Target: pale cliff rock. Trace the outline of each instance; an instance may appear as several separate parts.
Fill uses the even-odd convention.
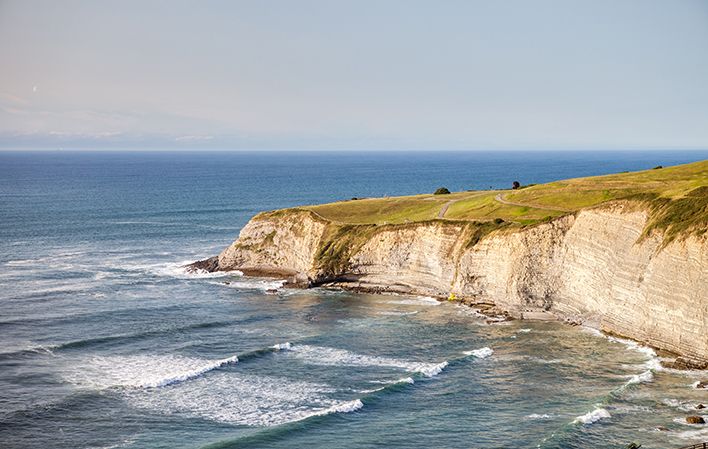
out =
[[[443,297],[453,293],[468,303],[492,303],[518,318],[550,313],[558,318],[591,324],[607,332],[624,336],[677,353],[701,363],[708,363],[708,241],[706,235],[675,240],[664,246],[660,233],[642,237],[648,213],[624,203],[615,203],[523,229],[498,229],[479,240],[472,237],[475,225],[443,220],[402,225],[372,226],[339,255],[347,260],[336,269],[322,264],[320,250],[331,237],[327,226],[336,226],[308,211],[290,210],[257,215],[241,232],[238,240],[218,256],[218,267],[222,270],[237,269],[248,273],[287,276],[298,283],[310,285],[328,283],[361,290],[402,292]]]

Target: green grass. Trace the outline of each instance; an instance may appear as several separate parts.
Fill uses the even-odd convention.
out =
[[[466,197],[475,193],[463,192],[441,195],[426,194],[422,195],[352,200],[320,205],[301,207],[304,209],[312,211],[329,220],[343,223],[356,224],[394,224],[436,219],[439,211],[447,202]]]
[[[483,193],[473,197],[463,199],[452,204],[445,215],[446,219],[467,220],[493,220],[498,217],[506,221],[517,222],[523,224],[529,224],[547,217],[555,217],[563,214],[563,212],[553,210],[524,206],[516,206],[504,204],[495,199],[498,194],[503,194],[507,191],[492,191]]]
[[[328,246],[321,248],[319,258],[325,266],[338,270],[337,261],[344,260],[344,252],[350,251],[346,246],[356,246],[363,233],[375,232],[375,227],[366,226],[356,229],[355,237],[351,237],[353,229],[350,225],[396,225],[437,220],[444,207],[449,206],[441,219],[448,221],[474,223],[485,234],[501,227],[518,227],[532,225],[613,200],[626,200],[650,211],[650,219],[644,235],[654,231],[664,232],[666,243],[680,236],[705,233],[708,227],[708,160],[690,164],[628,173],[563,180],[544,184],[527,186],[518,190],[480,191],[457,192],[444,195],[425,194],[421,195],[352,200],[320,205],[305,206],[296,209],[310,212],[336,226],[332,228]],[[505,201],[512,204],[505,204],[497,199],[498,194]],[[480,226],[491,221],[494,225]],[[277,210],[268,214],[283,213]]]
[[[557,207],[573,210],[596,205],[614,199],[626,198],[640,194],[653,193],[660,197],[673,199],[682,197],[695,188],[708,184],[708,160],[695,163],[659,169],[654,169],[637,172],[615,174],[602,176],[571,179],[533,186],[507,194],[505,198],[509,201],[523,203],[536,207]]]

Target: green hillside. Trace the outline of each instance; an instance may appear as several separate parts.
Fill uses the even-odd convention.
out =
[[[708,228],[708,160],[684,165],[642,171],[564,180],[512,190],[467,191],[443,195],[426,194],[410,196],[363,199],[357,199],[326,204],[300,207],[331,221],[342,224],[373,224],[377,225],[400,224],[432,220],[450,220],[494,223],[500,226],[527,226],[614,200],[626,200],[638,207],[646,207],[652,216],[645,232],[656,229],[664,231],[669,241],[680,234],[701,234]]]

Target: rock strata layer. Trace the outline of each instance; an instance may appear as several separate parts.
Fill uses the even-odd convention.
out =
[[[242,230],[237,240],[220,254],[216,262],[212,259],[200,262],[208,270],[239,270],[245,273],[285,277],[295,284],[306,286],[328,284],[365,291],[410,293],[445,298],[452,293],[466,303],[492,305],[516,318],[554,317],[574,323],[585,323],[609,333],[624,336],[680,355],[685,366],[700,368],[708,365],[708,240],[706,235],[677,239],[665,245],[661,234],[641,236],[649,216],[634,204],[614,203],[527,228],[502,228],[476,238],[470,223],[441,220],[401,225],[373,226],[335,225],[308,211],[295,209],[257,215]]]

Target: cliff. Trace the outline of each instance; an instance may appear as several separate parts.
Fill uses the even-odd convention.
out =
[[[402,292],[443,298],[452,293],[466,303],[491,305],[517,318],[547,316],[590,324],[608,333],[620,335],[679,354],[699,365],[708,363],[708,242],[705,233],[695,233],[668,240],[660,230],[651,230],[651,211],[635,202],[620,200],[585,209],[531,226],[513,226],[508,223],[433,220],[396,224],[345,224],[326,219],[311,210],[292,209],[259,214],[244,227],[236,241],[212,261],[212,269],[227,270],[238,269],[247,274],[285,276],[292,282],[305,286],[327,284],[375,292]]]

